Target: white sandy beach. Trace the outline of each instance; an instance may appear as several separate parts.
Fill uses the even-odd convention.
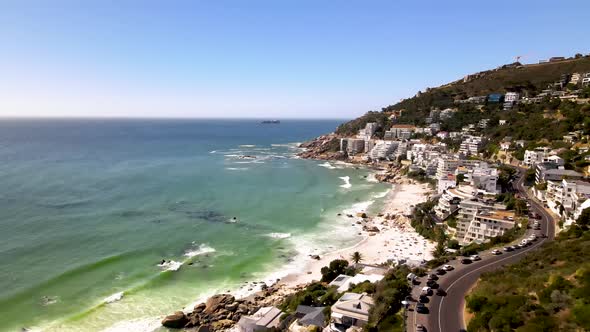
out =
[[[332,260],[341,258],[349,260],[351,255],[356,251],[360,252],[363,258],[361,262],[365,264],[377,264],[384,263],[390,260],[406,259],[411,260],[428,260],[432,258],[432,254],[435,244],[425,239],[416,233],[409,223],[409,219],[403,216],[410,206],[426,201],[430,191],[426,185],[420,184],[398,184],[386,195],[386,203],[382,211],[383,217],[369,215],[366,221],[355,215],[351,220],[356,223],[358,221],[369,228],[377,227],[380,232],[362,232],[365,237],[362,241],[351,247],[335,251],[321,256],[319,260],[310,258],[306,265],[302,268],[301,272],[290,274],[280,280],[278,285],[286,290],[312,281],[321,279],[321,268],[328,265]],[[351,226],[351,231],[358,232],[358,228]],[[366,211],[354,211],[360,213]]]

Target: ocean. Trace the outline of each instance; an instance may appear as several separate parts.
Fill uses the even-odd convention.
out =
[[[237,294],[248,293],[252,281],[273,281],[291,271],[300,270],[311,253],[319,254],[352,245],[359,240],[346,217],[336,215],[361,208],[378,209],[389,186],[373,181],[369,171],[342,164],[296,159],[297,143],[334,130],[341,120],[285,120],[278,124],[261,124],[255,120],[121,120],[77,119],[5,119],[0,121],[0,297],[0,331],[15,331],[27,328],[48,331],[133,331],[150,330],[158,326],[158,318],[215,293],[231,291]]]

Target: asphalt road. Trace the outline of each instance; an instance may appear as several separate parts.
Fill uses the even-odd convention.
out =
[[[532,245],[510,252],[504,252],[500,255],[493,255],[490,250],[479,254],[482,260],[465,265],[456,260],[449,263],[455,269],[439,277],[438,283],[440,288],[446,291],[447,295],[443,297],[435,295],[429,297],[429,302],[425,303],[429,313],[421,314],[414,310],[416,302],[411,304],[406,321],[408,331],[416,331],[416,324],[422,324],[428,332],[451,332],[462,331],[466,329],[464,322],[463,312],[465,297],[482,273],[494,270],[504,265],[514,263],[525,257],[526,253],[536,249],[546,242],[554,239],[555,227],[553,218],[533,199],[528,199],[531,204],[530,209],[540,215],[541,231],[527,230],[525,237],[533,233],[537,233],[538,239]],[[515,186],[522,196],[528,196],[523,184],[524,178],[524,172],[520,171],[518,179]],[[426,277],[422,277],[420,285],[413,288],[412,297],[417,301],[421,288],[426,284]],[[541,233],[547,234],[547,238],[540,238]],[[520,239],[514,243],[519,243]]]

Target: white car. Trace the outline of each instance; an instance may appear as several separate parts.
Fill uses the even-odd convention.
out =
[[[495,249],[490,252],[494,255],[499,255],[503,253],[500,251],[501,250]]]
[[[481,257],[477,255],[474,255],[470,256],[470,259],[473,261],[477,261],[481,260]]]
[[[450,265],[446,264],[448,265],[443,265],[442,269],[443,268],[446,271],[450,271],[454,269],[454,267]]]

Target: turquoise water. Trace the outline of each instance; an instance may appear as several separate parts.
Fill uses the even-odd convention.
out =
[[[177,120],[2,120],[0,124],[0,234],[0,330],[17,330],[26,326],[50,330],[98,331],[114,326],[124,330],[140,330],[159,316],[179,309],[203,297],[217,292],[240,289],[246,282],[278,277],[281,271],[300,269],[305,255],[347,246],[358,240],[350,231],[350,223],[335,214],[370,200],[375,201],[374,208],[381,202],[373,196],[388,189],[385,185],[366,181],[367,171],[344,166],[322,167],[323,162],[295,159],[296,143],[333,130],[341,121],[284,121],[279,125],[260,125],[257,121]],[[173,261],[172,265],[158,266],[162,259]],[[350,178],[351,188],[343,187],[345,176]]]

